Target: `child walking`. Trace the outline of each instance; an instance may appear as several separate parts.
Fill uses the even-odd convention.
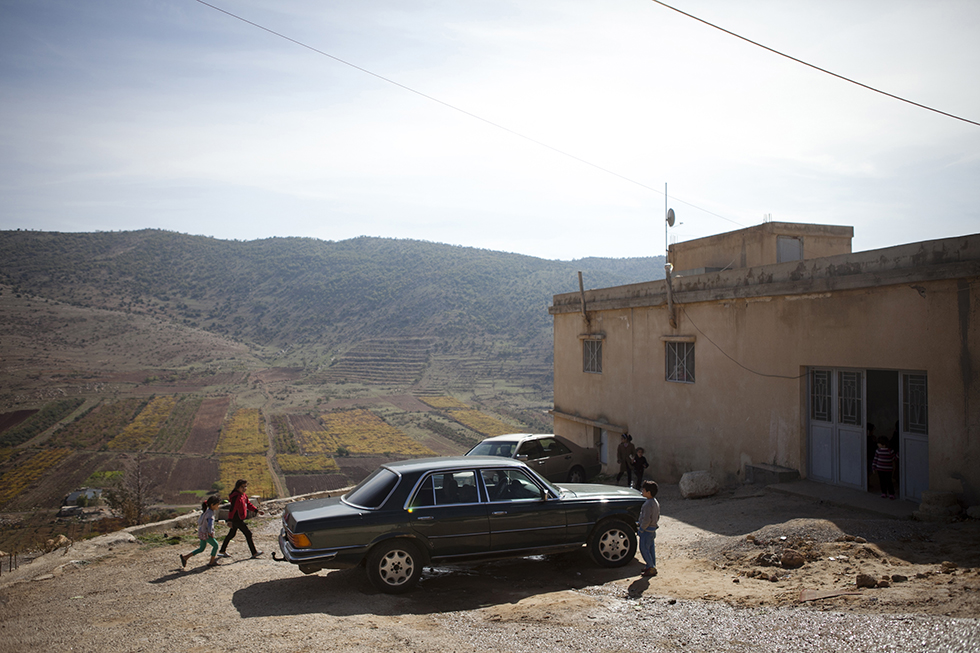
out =
[[[881,498],[896,499],[892,475],[894,470],[897,457],[895,451],[890,447],[888,438],[883,436],[878,439],[877,449],[875,453],[872,465],[873,470],[878,474],[879,482],[882,491]]]
[[[639,519],[639,549],[646,566],[641,572],[641,576],[650,577],[657,575],[655,546],[655,540],[660,514],[660,506],[656,498],[660,486],[653,480],[643,482],[641,490],[642,494],[646,499],[641,509]]]
[[[254,543],[252,534],[245,521],[248,516],[250,510],[260,514],[264,513],[249,501],[246,493],[248,484],[246,479],[238,479],[234,489],[229,496],[230,506],[228,516],[230,528],[221,545],[219,557],[230,557],[227,553],[227,548],[229,543],[239,531],[243,532],[253,559],[260,556],[264,553],[258,550]]]
[[[635,489],[642,489],[643,481],[644,470],[650,466],[645,456],[645,450],[642,448],[637,448],[632,462],[634,475],[635,475]]]
[[[211,544],[211,558],[208,566],[213,567],[218,565],[216,558],[218,547],[218,543],[215,538],[215,510],[220,503],[220,498],[213,496],[207,499],[202,505],[203,512],[198,521],[198,528],[199,548],[186,555],[180,555],[181,567],[185,569],[188,559],[195,555],[204,551],[206,545]]]

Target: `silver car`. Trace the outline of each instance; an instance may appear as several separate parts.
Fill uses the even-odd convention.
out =
[[[583,483],[598,474],[601,468],[598,450],[583,448],[563,437],[552,434],[526,434],[516,433],[497,436],[485,439],[465,454],[469,456],[484,455],[512,458],[524,461],[529,467],[551,482]]]

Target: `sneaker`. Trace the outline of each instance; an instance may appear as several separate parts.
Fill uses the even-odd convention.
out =
[[[262,551],[258,551],[251,555],[251,557],[254,559],[259,557],[263,555],[265,553]]]
[[[224,552],[220,552],[215,556],[218,558],[231,558],[230,554],[228,554]]]
[[[881,498],[887,498],[887,495],[884,493],[882,493],[881,496]]]
[[[645,577],[652,577],[657,576],[657,569],[654,567],[649,567],[644,570],[641,575]]]
[[[891,500],[895,500],[896,498],[896,496],[894,495],[889,495],[889,499]]]
[[[207,564],[208,567],[215,567],[219,566],[219,564],[216,559],[215,561],[212,561]]]
[[[646,576],[649,570],[649,567],[643,567],[645,568],[641,569],[640,574],[642,576]]]
[[[181,554],[179,557],[180,557],[181,564],[182,568],[186,568],[187,560],[188,558]]]

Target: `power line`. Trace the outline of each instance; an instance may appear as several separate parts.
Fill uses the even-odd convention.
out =
[[[659,0],[650,0],[655,3],[699,22],[773,53],[803,65],[866,89],[929,111],[971,124],[980,126],[980,122],[973,121],[932,107],[927,106],[873,87],[817,66],[774,49],[733,32],[669,5]]]
[[[686,318],[698,332],[722,354],[738,366],[747,371],[753,374],[761,377],[782,379],[795,380],[805,377],[807,373],[795,376],[764,373],[754,370],[746,366],[730,355],[701,330],[693,321],[687,311],[681,308]]]
[[[664,195],[664,191],[659,190],[604,167],[513,130],[507,127],[391,79],[297,40],[202,0],[194,1],[254,27],[373,77],[486,124],[605,173],[650,191]],[[744,228],[744,225],[731,219],[675,197],[675,201]]]

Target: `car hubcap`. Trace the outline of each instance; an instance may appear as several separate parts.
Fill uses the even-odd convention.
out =
[[[573,470],[570,476],[570,482],[575,483],[580,483],[584,482],[583,474],[577,470]]]
[[[379,567],[379,573],[384,582],[390,585],[395,586],[405,583],[412,576],[414,569],[414,562],[411,556],[407,552],[400,550],[396,550],[390,552],[382,558]]]
[[[619,530],[610,530],[603,534],[599,542],[599,550],[604,559],[611,561],[618,561],[628,554],[629,550],[629,543],[625,533]]]

